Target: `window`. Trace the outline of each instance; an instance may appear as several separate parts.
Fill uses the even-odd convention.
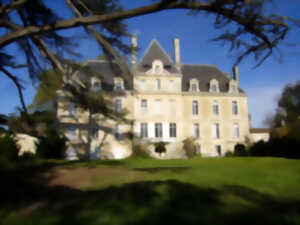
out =
[[[146,80],[141,80],[141,89],[144,90],[146,89]]]
[[[194,82],[191,87],[192,91],[195,92],[197,91],[197,86]]]
[[[211,89],[212,92],[217,92],[217,85],[216,84],[212,84]]]
[[[175,138],[176,136],[176,123],[170,123],[169,126],[169,136]]]
[[[161,89],[161,83],[160,79],[156,79],[156,89],[159,90]]]
[[[190,80],[190,86],[189,91],[194,92],[200,91],[199,90],[199,86],[198,88],[199,81],[196,79],[194,78]]]
[[[96,91],[94,92],[99,91],[101,90],[101,85],[100,81],[96,80],[94,80],[92,84],[92,91]]]
[[[70,140],[71,138],[71,140],[76,138],[77,136],[77,131],[76,133],[77,130],[75,126],[70,126],[69,128],[68,135],[67,135]]]
[[[174,90],[175,89],[174,80],[170,80],[169,83],[169,88],[170,90]]]
[[[237,139],[240,137],[239,126],[238,124],[234,124],[233,129],[233,137]]]
[[[69,113],[72,115],[76,115],[77,109],[77,104],[73,102],[70,102],[69,105]]]
[[[117,124],[115,128],[115,137],[117,140],[121,140],[122,136],[121,132],[121,128],[119,124]]]
[[[163,69],[163,63],[159,60],[154,60],[152,64],[152,70],[154,74],[161,74],[163,70],[162,67]]]
[[[120,78],[115,78],[114,82],[115,86],[115,90],[117,90],[118,91],[123,89],[123,80]]]
[[[236,85],[231,85],[231,89],[233,93],[237,93],[238,92],[237,89]]]
[[[158,75],[161,71],[161,69],[160,65],[155,65],[155,73],[158,73]]]
[[[141,99],[141,112],[143,113],[147,113],[147,100],[143,99],[142,101]]]
[[[192,103],[192,114],[194,115],[198,115],[198,101],[194,100]]]
[[[156,100],[155,103],[155,110],[156,114],[161,114],[161,101],[160,100]]]
[[[238,106],[237,101],[232,101],[232,114],[234,115],[238,115]]]
[[[115,111],[119,113],[122,111],[122,103],[121,99],[116,99],[115,102]]]
[[[219,106],[218,101],[214,100],[213,103],[212,110],[213,108],[213,114],[215,115],[219,115]]]
[[[162,129],[162,123],[155,123],[155,137],[162,137],[163,136]]]
[[[216,148],[216,152],[219,157],[220,155],[221,157],[222,153],[221,145],[217,145],[215,146]]]
[[[220,137],[220,128],[218,123],[217,123],[213,125],[214,138],[219,139]]]
[[[215,92],[213,93],[219,92],[219,90],[218,81],[216,79],[212,79],[210,82],[210,92]]]
[[[141,137],[142,138],[147,138],[148,136],[148,124],[146,123],[141,123],[141,128],[140,126],[141,130],[141,133],[140,131]]]
[[[91,133],[91,137],[94,139],[98,139],[99,135],[99,128],[97,127],[93,127]]]
[[[197,123],[194,124],[194,129],[193,136],[196,138],[200,138],[200,131],[199,124]]]

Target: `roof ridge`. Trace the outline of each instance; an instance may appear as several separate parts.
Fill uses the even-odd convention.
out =
[[[170,56],[161,45],[156,38],[153,38],[147,48],[140,61],[140,63],[142,62],[144,58],[147,54],[149,50],[150,50],[152,45],[155,43],[157,44],[162,51],[167,57],[170,61],[172,64],[173,62]]]

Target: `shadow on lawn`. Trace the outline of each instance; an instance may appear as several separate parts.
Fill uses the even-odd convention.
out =
[[[6,225],[15,224],[61,224],[65,225],[110,224],[134,225],[139,224],[147,225],[154,224],[172,225],[201,224],[225,224],[248,225],[261,224],[265,225],[272,224],[280,225],[287,224],[300,224],[300,202],[277,199],[273,197],[242,186],[225,186],[219,190],[211,188],[200,188],[194,185],[173,180],[139,182],[127,184],[117,187],[110,187],[101,190],[83,191],[61,186],[50,187],[46,185],[51,177],[44,179],[40,174],[49,168],[32,171],[4,171],[5,174],[1,173],[1,194],[0,209],[6,209],[6,213],[1,212],[1,219]],[[10,217],[8,212],[17,212],[18,216]]]

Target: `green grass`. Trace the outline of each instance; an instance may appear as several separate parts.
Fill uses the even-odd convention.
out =
[[[0,205],[1,224],[9,225],[18,224],[65,224],[79,225],[88,224],[118,224],[122,225],[137,224],[235,224],[242,225],[265,224],[289,224],[293,225],[300,224],[300,161],[277,158],[237,158],[214,158],[179,160],[132,159],[108,161],[74,162],[59,161],[37,162],[32,166],[27,165],[20,167],[1,170],[1,179],[2,193]],[[63,174],[67,179],[62,179],[63,185],[49,186],[52,181],[59,178]],[[44,173],[50,175],[45,178]]]

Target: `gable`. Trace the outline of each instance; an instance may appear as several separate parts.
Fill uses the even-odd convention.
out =
[[[152,40],[152,41],[149,46],[142,58],[141,62],[138,65],[138,71],[143,72],[145,72],[152,68],[152,62],[155,60],[159,60],[163,63],[164,67],[164,69],[171,73],[177,73],[179,72],[175,67],[169,55],[164,51],[160,45],[156,40]]]

